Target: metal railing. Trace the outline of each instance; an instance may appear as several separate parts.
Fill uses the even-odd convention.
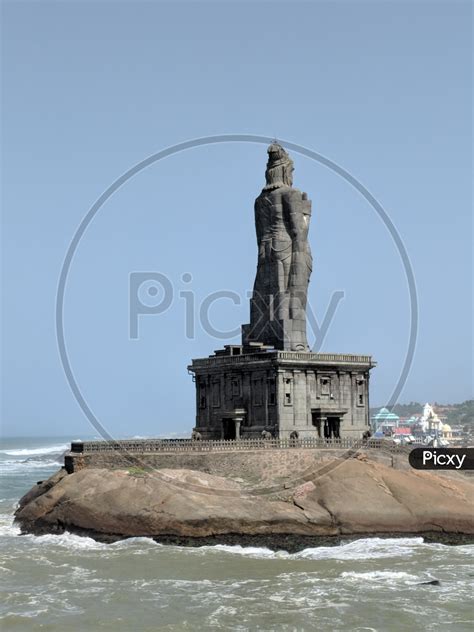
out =
[[[387,450],[391,452],[407,452],[407,446],[400,446],[383,439],[371,439],[365,440],[349,438],[333,439],[311,438],[296,439],[266,439],[260,438],[233,440],[203,440],[181,439],[155,439],[73,442],[71,446],[71,453],[89,453],[120,451],[130,453],[185,452],[209,452],[263,450],[302,449],[370,449]]]

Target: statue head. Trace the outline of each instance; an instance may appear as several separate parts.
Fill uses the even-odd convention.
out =
[[[293,183],[293,169],[294,171],[293,161],[283,147],[276,142],[274,142],[267,148],[268,158],[267,165],[265,174],[266,182],[265,190],[278,188],[285,186],[291,187]]]

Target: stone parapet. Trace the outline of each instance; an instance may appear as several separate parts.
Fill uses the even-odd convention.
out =
[[[289,449],[281,449],[229,451],[163,452],[136,453],[121,451],[101,451],[78,453],[69,453],[65,458],[65,465],[68,472],[73,473],[86,468],[103,469],[142,469],[151,471],[164,469],[177,470],[192,470],[236,480],[246,487],[263,488],[293,480],[319,467],[321,463],[332,462],[336,459],[344,459],[348,457],[348,449],[331,447],[322,449],[296,447]],[[391,467],[393,460],[393,455],[384,450],[370,449],[370,457]],[[407,460],[406,455],[399,455]]]
[[[361,367],[365,369],[375,368],[376,363],[370,355],[322,353],[283,351],[273,350],[271,351],[262,351],[255,353],[246,353],[239,355],[233,355],[211,356],[204,358],[193,359],[191,365],[187,368],[191,370],[202,367],[206,367],[228,365],[230,366],[250,364],[275,360],[279,363],[287,363],[320,366],[340,366],[345,365],[353,367]]]

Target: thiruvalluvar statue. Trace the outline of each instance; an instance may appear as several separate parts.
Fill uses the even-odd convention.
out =
[[[265,174],[266,184],[255,202],[255,222],[258,250],[257,271],[250,306],[250,324],[243,326],[243,344],[260,343],[282,350],[297,351],[309,351],[306,332],[306,310],[308,286],[312,269],[312,259],[308,236],[311,214],[311,203],[306,194],[293,187],[293,161],[281,145],[275,142],[268,147],[268,160]]]

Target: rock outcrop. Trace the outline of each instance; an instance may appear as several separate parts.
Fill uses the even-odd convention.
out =
[[[335,467],[298,485],[271,494],[253,494],[234,481],[192,470],[159,470],[155,471],[87,469],[68,475],[63,471],[33,488],[20,502],[15,518],[24,532],[42,533],[69,530],[99,536],[127,537],[134,536],[203,538],[228,534],[247,536],[290,534],[294,536],[322,536],[394,533],[433,533],[474,534],[473,499],[474,484],[461,477],[455,480],[420,471],[399,471],[366,459],[350,459],[334,463]]]

